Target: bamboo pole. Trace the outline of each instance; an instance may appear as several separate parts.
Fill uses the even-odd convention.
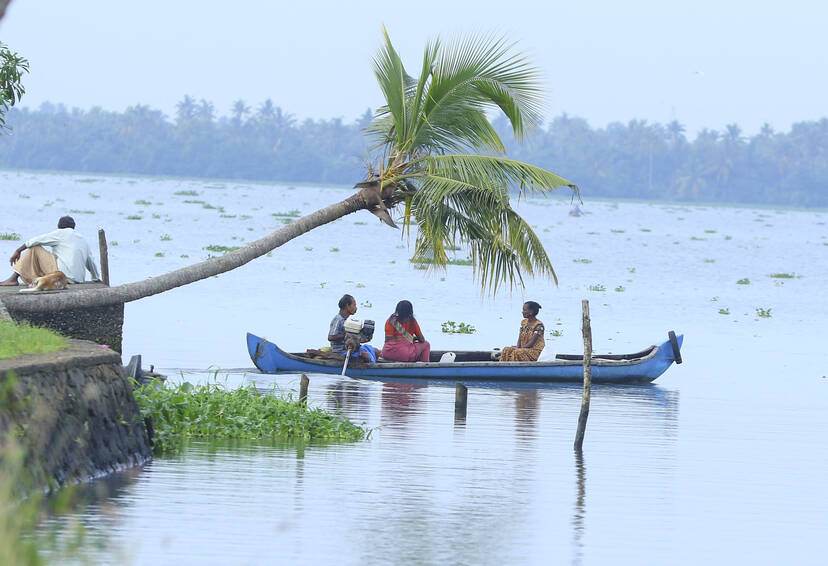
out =
[[[103,229],[99,229],[98,234],[101,268],[101,275],[103,283],[108,286],[110,285],[108,254],[108,250],[105,232]]]
[[[309,378],[303,373],[301,376],[300,384],[299,401],[302,404],[307,405],[307,398],[309,382]]]
[[[591,388],[591,372],[592,338],[588,300],[582,300],[582,330],[584,342],[584,354],[583,358],[584,376],[584,384],[581,408],[579,416],[574,446],[575,451],[581,451],[583,447],[583,443],[589,411]]]

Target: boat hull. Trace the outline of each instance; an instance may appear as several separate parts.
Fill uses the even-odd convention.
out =
[[[457,361],[448,363],[432,362],[401,363],[397,362],[365,363],[350,361],[345,374],[350,377],[375,380],[408,378],[451,381],[474,380],[544,382],[583,382],[583,361],[575,359],[560,359],[552,362]],[[660,376],[676,361],[670,340],[657,346],[652,346],[642,352],[640,357],[629,357],[615,356],[611,359],[596,357],[590,364],[593,383],[648,383]],[[304,355],[285,352],[273,343],[248,332],[247,337],[248,351],[256,367],[263,373],[308,373],[341,374],[343,362],[335,360],[310,358]],[[678,335],[676,339],[677,347],[681,347],[684,335]]]

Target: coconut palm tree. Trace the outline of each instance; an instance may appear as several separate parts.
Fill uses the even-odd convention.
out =
[[[5,124],[4,116],[8,109],[20,100],[25,91],[21,81],[23,74],[29,72],[29,65],[28,61],[9,49],[6,45],[0,42],[0,136],[4,129],[9,129]],[[5,5],[0,5],[0,9],[5,10]],[[0,17],[2,17],[2,11],[0,11]]]
[[[37,311],[88,307],[132,301],[234,269],[311,230],[359,210],[369,210],[390,226],[396,226],[391,214],[396,214],[406,234],[415,238],[414,258],[427,260],[437,267],[447,265],[446,248],[462,242],[469,246],[481,288],[496,292],[500,284],[523,285],[523,274],[547,276],[558,282],[548,255],[532,228],[510,207],[510,187],[520,196],[567,186],[578,192],[574,183],[543,169],[505,157],[503,143],[487,118],[487,111],[501,109],[518,139],[540,122],[541,92],[537,70],[503,38],[473,37],[444,46],[439,40],[427,44],[417,79],[407,73],[384,28],[384,43],[374,59],[374,72],[387,103],[377,111],[368,132],[377,142],[378,161],[370,165],[366,179],[354,185],[361,190],[341,201],[305,216],[256,241],[230,253],[156,277],[111,288],[41,296],[36,298],[14,296],[15,306]]]

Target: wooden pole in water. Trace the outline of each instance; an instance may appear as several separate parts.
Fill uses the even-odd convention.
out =
[[[309,378],[303,373],[301,376],[300,384],[299,403],[306,405],[307,403],[307,397],[309,382]]]
[[[101,268],[101,275],[103,283],[108,286],[110,285],[108,255],[108,250],[105,232],[103,229],[99,229],[98,234]]]
[[[582,300],[582,330],[584,342],[584,354],[583,358],[584,376],[584,385],[581,408],[579,416],[574,446],[575,451],[582,451],[585,430],[589,412],[591,388],[591,372],[592,338],[588,300]]]
[[[459,382],[456,383],[455,408],[456,411],[461,410],[465,413],[467,406],[468,391],[466,386]]]

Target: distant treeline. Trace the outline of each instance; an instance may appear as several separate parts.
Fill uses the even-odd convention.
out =
[[[230,115],[218,117],[212,104],[186,97],[178,105],[172,122],[161,112],[142,105],[130,107],[121,113],[94,108],[87,111],[45,103],[36,111],[15,107],[6,114],[13,135],[0,136],[0,168],[42,169],[110,173],[186,176],[292,182],[352,184],[365,178],[368,147],[362,131],[372,118],[369,110],[357,122],[346,124],[340,119],[299,121],[268,100],[255,109],[237,100]],[[789,132],[775,132],[767,125],[754,137],[744,137],[738,124],[727,125],[723,131],[703,130],[690,142],[682,125],[675,121],[665,125],[638,120],[592,129],[584,119],[563,115],[554,118],[547,127],[519,145],[511,136],[504,118],[494,121],[512,157],[549,169],[578,184],[585,196],[822,207],[828,206],[828,119],[796,123]]]

